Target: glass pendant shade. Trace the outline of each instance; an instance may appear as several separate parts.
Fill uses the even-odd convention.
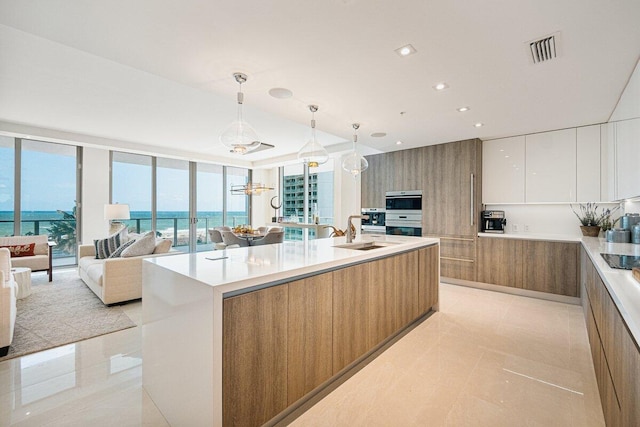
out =
[[[243,95],[241,88],[242,83],[246,82],[247,76],[241,73],[235,73],[234,77],[240,86],[240,90],[237,95],[238,110],[236,120],[229,124],[220,136],[220,142],[227,147],[234,153],[245,154],[257,148],[261,145],[259,136],[250,124],[244,121],[242,113]]]
[[[357,142],[357,131],[359,127],[359,124],[352,124],[356,132],[353,139],[353,148],[351,152],[347,154],[343,157],[342,166],[343,170],[350,173],[356,179],[358,175],[365,171],[368,167],[368,161],[362,156],[357,152],[356,144]]]
[[[310,167],[316,167],[327,162],[329,158],[328,151],[317,141],[314,114],[318,109],[318,107],[314,105],[310,105],[309,108],[312,113],[311,128],[311,137],[299,151],[297,157]]]

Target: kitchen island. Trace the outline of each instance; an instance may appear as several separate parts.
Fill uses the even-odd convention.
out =
[[[143,270],[143,386],[171,425],[261,425],[298,406],[409,327],[438,308],[439,239],[397,236],[368,236],[348,246],[343,237],[173,256],[144,261]]]

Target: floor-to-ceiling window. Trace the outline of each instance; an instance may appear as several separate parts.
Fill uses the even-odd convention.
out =
[[[328,163],[312,168],[307,168],[302,164],[287,165],[283,167],[283,184],[282,195],[284,220],[289,222],[312,223],[317,215],[319,224],[332,224],[334,208],[333,167],[333,160],[329,159]],[[287,227],[284,239],[291,240],[303,239],[305,230]],[[315,231],[309,230],[309,237],[315,237]]]
[[[225,223],[228,226],[234,226],[248,224],[250,223],[249,202],[250,197],[246,195],[237,195],[231,194],[231,187],[235,185],[243,185],[249,183],[249,170],[247,169],[234,167],[226,167],[226,178],[227,184],[224,192],[227,198],[227,213]]]
[[[112,177],[111,184],[111,203],[129,204],[131,220],[125,221],[130,232],[142,233],[153,230],[152,219],[152,157],[143,155],[118,152],[112,152],[112,158],[111,173]]]
[[[223,166],[203,163],[196,163],[197,201],[196,215],[197,221],[197,251],[213,250],[213,245],[209,239],[207,230],[223,225],[223,195],[224,191],[223,184]]]
[[[173,243],[174,248],[184,252],[188,252],[190,235],[189,230],[189,203],[190,199],[189,162],[184,160],[157,158],[156,173],[156,200],[157,210],[156,229],[160,237],[171,239]]]
[[[73,146],[30,140],[21,140],[20,201],[20,235],[34,235],[49,234],[49,239],[58,243],[53,252],[54,265],[72,265],[76,263],[77,241],[76,225],[77,173],[77,147]]]
[[[14,165],[15,163],[15,156],[14,139],[8,137],[0,136],[0,236],[10,236],[14,235],[14,212],[15,200],[14,196],[15,180],[14,181],[15,173]]]

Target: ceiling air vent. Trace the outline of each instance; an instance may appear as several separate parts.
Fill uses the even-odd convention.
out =
[[[552,60],[558,57],[560,53],[560,33],[554,33],[554,34],[535,40],[527,42],[529,54],[533,64],[536,64]]]

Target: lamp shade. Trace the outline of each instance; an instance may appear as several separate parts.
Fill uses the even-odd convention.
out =
[[[128,204],[104,204],[104,220],[130,220],[130,210]]]

